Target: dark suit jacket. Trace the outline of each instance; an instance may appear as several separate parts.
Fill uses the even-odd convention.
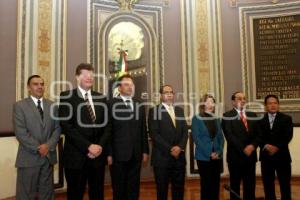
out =
[[[113,158],[114,161],[128,161],[133,158],[141,162],[143,153],[149,154],[148,137],[146,128],[145,107],[141,103],[134,99],[133,100],[133,112],[129,106],[128,108],[121,97],[118,97],[111,99],[109,104],[110,122],[112,135],[110,143],[109,153]]]
[[[152,141],[153,146],[151,160],[153,166],[160,166],[164,167],[168,166],[168,164],[173,158],[170,153],[172,147],[177,145],[183,150],[185,150],[186,145],[188,137],[188,130],[184,115],[184,111],[180,108],[175,106],[174,110],[176,118],[176,129],[173,124],[172,120],[167,111],[165,107],[161,104],[149,110],[148,123],[150,134]],[[185,152],[181,152],[181,153],[178,159],[181,160],[183,165],[187,164],[186,163],[185,156]]]
[[[88,153],[88,147],[92,144],[98,144],[102,146],[104,150],[100,156],[92,160],[95,166],[103,164],[103,162],[106,162],[105,149],[110,136],[110,131],[107,129],[105,129],[107,119],[107,109],[105,108],[107,105],[106,98],[99,93],[92,91],[91,93],[93,100],[95,110],[96,118],[96,127],[91,127],[93,124],[86,105],[83,97],[78,89],[67,91],[61,93],[60,97],[59,116],[61,120],[60,123],[62,128],[62,132],[65,136],[65,139],[63,155],[63,164],[65,168],[69,168],[78,169],[82,168],[86,159],[88,159],[87,155]]]
[[[291,161],[291,156],[290,154],[288,145],[291,140],[293,136],[293,127],[292,118],[289,116],[279,112],[276,115],[273,125],[273,129],[270,129],[270,125],[267,112],[266,114],[265,114],[263,119],[259,122],[260,133],[261,137],[260,150],[260,160],[263,161],[269,161],[269,160],[281,162],[286,162],[290,163]],[[269,144],[274,145],[279,148],[279,151],[277,152],[273,155],[269,155],[267,151],[263,150],[263,149],[266,144]]]
[[[258,119],[256,114],[252,112],[246,112],[247,121],[249,130],[247,131],[242,121],[239,116],[238,112],[234,109],[233,109],[223,114],[222,125],[223,130],[227,143],[227,162],[230,164],[240,164],[250,162],[257,162],[257,152],[253,151],[249,158],[243,151],[246,146],[250,144],[254,145],[256,148],[259,144],[259,134],[257,126]]]

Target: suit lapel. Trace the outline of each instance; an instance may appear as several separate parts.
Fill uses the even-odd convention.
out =
[[[237,117],[237,120],[241,129],[244,129],[242,130],[247,131],[245,126],[244,123],[243,123],[241,118],[238,112],[234,109],[233,110],[233,117]],[[247,114],[246,113],[247,124],[248,122],[248,127],[249,129],[249,124]]]
[[[248,118],[250,118],[252,117],[248,115],[250,115],[248,111],[247,113],[245,110],[246,119],[248,128],[248,132],[250,132],[250,130],[252,127],[252,121]],[[241,119],[241,121],[242,123],[246,131],[247,131],[245,126],[242,121]]]
[[[75,100],[75,102],[76,100],[78,105],[82,103],[84,103],[84,99],[81,93],[78,88],[76,89],[75,90],[74,94]]]
[[[139,114],[141,110],[141,108],[140,106],[138,111],[137,107],[138,107],[140,103],[136,98],[132,98],[133,111],[135,114]]]
[[[126,105],[122,98],[118,96],[119,97],[114,97],[112,101],[112,108],[115,110],[113,111],[117,118],[118,117],[128,117],[128,115],[130,111],[128,109],[129,109]],[[128,110],[128,112],[126,111]]]
[[[263,120],[265,125],[267,128],[267,130],[271,130],[270,124],[269,120],[268,113],[265,113],[264,116]]]
[[[179,113],[179,110],[175,108],[177,107],[174,107],[174,108],[175,117],[175,121],[176,127],[174,128],[177,128],[179,124],[179,120],[178,122],[179,118],[178,120]]]
[[[76,98],[77,104],[78,106],[83,104],[85,103],[84,97],[82,95],[79,89],[78,88],[74,89],[76,90],[74,93]],[[89,112],[86,106],[84,105],[81,108],[81,113],[80,111],[81,119],[82,120],[84,119],[82,118],[87,118],[91,120],[90,118],[91,118],[89,114]]]
[[[115,97],[115,98],[118,103],[122,103],[122,109],[125,108],[123,109],[128,109],[128,111],[132,112],[131,108],[128,106],[126,104],[121,97],[122,96],[119,96]],[[133,112],[137,111],[136,110],[136,104],[135,106],[136,102],[136,101],[133,97],[132,100]]]
[[[280,114],[281,113],[277,112],[274,120],[273,125],[271,130],[276,129],[278,123],[280,119]]]
[[[43,121],[42,120],[39,112],[34,102],[31,98],[32,97],[28,97],[27,100],[27,102],[31,108],[36,117],[41,124],[42,125],[43,125]]]
[[[96,99],[100,97],[95,95],[97,94],[95,94],[92,90],[91,93],[92,99],[94,106],[94,110],[95,114],[94,112],[96,118],[96,122],[99,116],[97,116],[97,115],[98,111],[97,113],[98,107],[96,104],[98,103],[97,100],[99,99]]]
[[[123,107],[121,108],[127,108],[127,106],[123,100],[120,96],[118,96],[114,98],[116,102],[117,103],[119,103],[117,104]]]
[[[83,101],[84,101],[84,97],[83,97],[81,92],[80,92],[79,88],[76,88],[74,93],[75,93],[77,97],[81,99]]]
[[[163,104],[161,104],[161,109],[160,109],[162,116],[165,116],[167,120],[171,124],[174,129],[175,127],[173,123],[172,119],[167,110]],[[175,110],[174,108],[175,118],[176,124],[177,126],[177,120]]]
[[[44,99],[43,102],[43,110],[44,116],[43,123],[43,127],[45,127],[47,122],[48,122],[50,115],[50,105],[48,101]]]
[[[137,108],[136,109],[137,106],[137,101],[134,100],[136,99],[132,99],[132,108],[131,112],[133,112],[135,116],[136,115],[140,115],[137,113],[136,114]]]

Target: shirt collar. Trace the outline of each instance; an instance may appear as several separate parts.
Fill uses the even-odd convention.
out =
[[[271,118],[275,118],[277,114],[278,113],[269,113],[268,111],[268,117]]]
[[[120,95],[121,98],[125,103],[127,100],[132,101],[132,97],[128,96],[126,96]]]
[[[173,107],[172,103],[171,105],[165,104],[167,103],[162,102],[162,104],[165,108],[170,109],[168,108],[173,108]]]
[[[91,89],[90,89],[87,91],[82,88],[78,85],[78,88],[80,92],[81,93],[83,98],[85,98],[85,94],[88,93],[88,96],[91,96]]]
[[[39,99],[31,95],[32,96],[30,96],[32,100],[33,100],[36,105],[38,104],[38,100],[40,100],[42,104],[43,100],[43,97],[42,97]]]
[[[243,115],[245,113],[245,109],[244,108],[241,110],[238,109],[234,107],[234,108],[238,113],[239,115],[242,111]]]

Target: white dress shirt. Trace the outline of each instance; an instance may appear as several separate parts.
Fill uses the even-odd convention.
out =
[[[274,124],[275,118],[277,113],[268,113],[268,117],[271,130],[272,129]]]
[[[169,105],[165,103],[162,102],[162,105],[166,108],[168,113],[170,116],[175,127],[176,127],[176,117],[173,105]]]
[[[38,104],[38,100],[42,101],[41,102],[41,105],[40,103],[42,110],[44,110],[43,105],[43,98],[37,99],[36,97],[32,96],[30,96],[34,102],[37,108]]]
[[[132,111],[133,109],[133,104],[132,97],[128,97],[121,95],[120,96],[126,105],[126,106],[130,106],[131,108]],[[125,102],[128,101],[129,99],[130,103]]]
[[[247,119],[246,113],[245,110],[246,109],[240,110],[236,108],[233,108],[238,112],[239,117],[240,117],[242,112],[244,118]]]

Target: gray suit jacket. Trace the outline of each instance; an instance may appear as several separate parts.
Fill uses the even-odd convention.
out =
[[[53,102],[44,98],[42,102],[43,104],[44,120],[41,119],[40,114],[34,102],[31,97],[22,100],[15,103],[14,108],[14,129],[16,137],[19,142],[19,147],[16,160],[16,167],[30,167],[42,165],[45,161],[45,158],[49,160],[50,164],[55,164],[57,161],[56,150],[56,146],[58,142],[60,135],[61,130],[59,125],[59,121],[55,120],[51,115],[56,116],[58,111],[56,106],[54,106]],[[45,157],[41,157],[38,151],[38,145],[46,143],[49,145],[49,154]]]

